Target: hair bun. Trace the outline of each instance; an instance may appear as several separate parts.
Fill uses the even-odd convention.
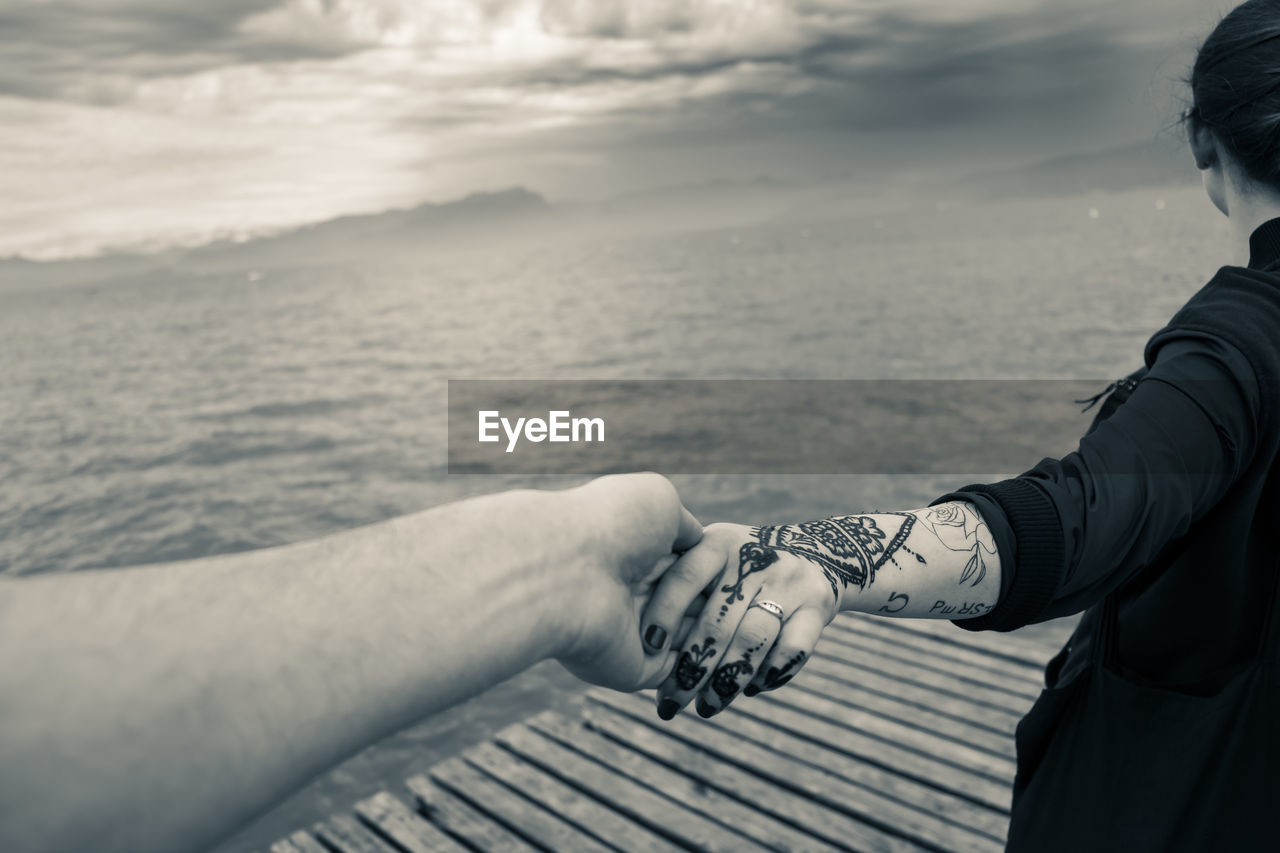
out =
[[[1227,14],[1200,47],[1190,78],[1193,104],[1183,118],[1206,125],[1251,178],[1280,189],[1280,3],[1275,0],[1249,0]]]

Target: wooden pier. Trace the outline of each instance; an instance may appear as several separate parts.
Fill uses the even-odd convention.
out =
[[[352,809],[271,845],[274,853],[423,853],[427,851],[759,851],[763,850],[938,851],[1002,851],[1014,769],[1013,729],[1039,692],[1044,665],[1067,635],[1069,625],[1041,632],[1038,638],[965,632],[944,621],[880,619],[855,615],[839,617],[827,630],[816,654],[795,681],[779,691],[739,700],[710,721],[687,710],[670,723],[656,717],[652,693],[628,695],[591,690],[583,711],[575,717],[548,711],[517,724],[406,781],[413,801],[384,792],[357,803]]]

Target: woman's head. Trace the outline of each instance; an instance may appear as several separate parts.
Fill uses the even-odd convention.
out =
[[[1190,78],[1192,105],[1186,115],[1193,149],[1200,169],[1218,172],[1217,181],[1223,181],[1221,157],[1227,155],[1239,171],[1238,177],[1247,185],[1251,183],[1280,194],[1280,0],[1249,0],[1226,15],[1200,48]],[[1216,196],[1211,176],[1206,173],[1206,184],[1217,205],[1225,210],[1221,186]]]

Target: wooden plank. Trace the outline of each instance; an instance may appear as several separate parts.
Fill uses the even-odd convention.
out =
[[[792,731],[820,738],[832,746],[871,759],[886,747],[914,752],[938,762],[948,764],[960,771],[985,776],[999,784],[1012,784],[1015,763],[1010,759],[979,750],[927,731],[917,729],[864,710],[847,706],[840,723],[830,723],[807,714],[787,717]],[[798,712],[774,702],[758,712],[748,708],[749,702],[743,702],[744,712],[777,716],[784,713],[793,715]],[[944,768],[937,768],[935,772],[944,774]]]
[[[596,702],[607,703],[615,710],[629,710],[643,714],[645,723],[659,725],[691,746],[709,751],[759,775],[888,832],[901,834],[915,843],[953,851],[999,851],[1004,840],[977,833],[966,826],[942,820],[937,816],[884,794],[876,788],[851,782],[827,768],[842,758],[838,753],[826,752],[819,765],[800,761],[785,751],[776,751],[733,732],[732,728],[739,721],[732,710],[728,712],[733,718],[725,722],[725,727],[690,715],[682,715],[669,722],[650,721],[643,704],[634,701],[635,697],[615,697],[600,692],[589,694]],[[877,773],[878,781],[883,782],[886,774]],[[976,808],[967,804],[965,811],[972,812]]]
[[[1043,682],[1043,667],[1014,662],[944,641],[937,637],[913,631],[905,631],[883,625],[884,620],[868,620],[830,627],[828,634],[856,646],[863,638],[874,637],[885,641],[900,649],[909,650],[921,656],[920,660],[945,668],[957,664],[1006,677],[1021,685],[1029,685],[1038,692]]]
[[[871,634],[913,647],[934,655],[955,659],[988,669],[1027,678],[1037,683],[1041,682],[1044,664],[1049,659],[1038,654],[1034,657],[1027,653],[1011,656],[993,653],[990,649],[952,641],[944,636],[915,629],[907,625],[896,625],[891,623],[899,620],[865,618],[858,620],[839,620],[830,626],[831,631],[848,635]],[[923,620],[910,620],[916,623]]]
[[[269,853],[329,853],[328,849],[307,832],[299,830],[288,837],[280,840],[271,845]]]
[[[758,717],[741,712],[729,723],[729,729],[773,749],[820,766],[834,774],[877,791],[941,819],[1002,841],[1007,833],[1010,788],[973,774],[953,774],[950,768],[942,768],[949,780],[966,782],[963,790],[954,790],[944,785],[938,775],[922,780],[893,767],[884,766],[882,755],[868,757],[851,755],[830,748],[827,744],[781,728]]]
[[[819,739],[811,740],[730,710],[728,721],[722,716],[707,722],[693,715],[683,715],[671,722],[660,722],[645,711],[647,703],[627,703],[626,710],[638,720],[741,767],[764,776],[779,787],[789,787],[892,833],[899,833],[924,846],[942,845],[947,849],[988,849],[1003,842],[1004,816],[971,801],[941,793],[884,767],[830,749]],[[965,818],[978,813],[986,814],[986,832],[975,833]],[[930,812],[930,808],[945,811],[950,804],[949,814],[962,816],[958,821]],[[602,693],[591,699],[610,701]],[[612,710],[623,710],[622,702]]]
[[[569,780],[589,789],[607,785],[602,768],[574,768],[567,772],[544,760],[533,762],[528,753],[546,752],[528,743],[531,733],[522,723],[498,732],[494,740],[515,750],[519,756],[501,748],[494,743],[485,743],[467,752],[467,760],[538,802],[550,811],[612,845],[634,850],[673,853],[681,848],[598,801],[593,795],[562,781]],[[668,801],[663,801],[672,821],[677,823],[681,817]]]
[[[663,730],[656,730],[647,719],[604,705],[588,708],[586,721],[594,730],[616,742],[637,750],[687,776],[699,784],[722,791],[774,818],[790,823],[823,840],[836,849],[877,853],[919,850],[920,846],[849,815],[845,811],[831,808],[806,795],[800,794],[699,748],[692,748],[683,740],[670,736],[666,723]]]
[[[817,654],[849,656],[855,654],[878,657],[888,661],[945,674],[959,681],[1005,693],[1018,699],[1034,700],[1041,690],[1035,682],[991,671],[954,661],[931,658],[893,641],[868,635],[861,635],[851,638],[843,632],[828,632],[823,638]]]
[[[833,667],[856,667],[875,671],[889,678],[903,680],[933,690],[937,690],[949,695],[979,702],[1011,715],[1022,716],[1033,702],[1027,698],[958,678],[949,673],[919,666],[912,662],[873,654],[851,655],[848,649],[828,643],[824,640],[799,674],[801,679],[811,667],[834,675]],[[844,679],[856,684],[856,672],[845,671]]]
[[[921,630],[955,638],[959,641],[973,644],[988,643],[997,649],[1011,646],[1032,651],[1047,652],[1051,655],[1063,646],[1076,628],[1079,621],[1078,615],[1052,620],[1012,632],[968,631],[953,625],[945,620],[911,620],[920,624]]]
[[[532,843],[551,850],[578,850],[601,853],[610,849],[597,839],[531,802],[459,757],[435,765],[428,771],[430,778],[457,795],[465,799],[476,808],[492,816]]]
[[[656,831],[667,834],[685,848],[690,847],[711,851],[751,850],[758,851],[766,849],[726,824],[685,808],[682,804],[594,761],[525,726],[514,726],[498,734],[498,740],[547,770],[582,785],[614,811],[624,814]],[[615,840],[629,849],[637,849],[625,834]],[[667,844],[662,849],[675,850],[675,845]]]
[[[739,713],[723,726],[732,733],[737,732],[768,748],[782,751],[828,768],[854,782],[883,790],[907,802],[920,801],[923,786],[1003,814],[1008,812],[1011,793],[1011,776],[1000,779],[943,761],[934,756],[871,736],[860,730],[831,724],[796,711],[779,702],[749,700],[731,707]],[[648,721],[649,717],[641,705],[628,710]]]
[[[1008,810],[1013,776],[1011,770],[1001,778],[944,760],[936,756],[893,741],[882,740],[861,730],[827,723],[787,707],[782,702],[765,702],[758,703],[744,702],[739,712],[765,723],[779,733],[777,742],[783,732],[814,740],[820,740],[823,747],[838,754],[858,759],[1002,812]]]
[[[825,743],[805,737],[743,712],[735,714],[722,728],[726,734],[747,739],[801,761],[816,765],[855,784],[924,812],[943,821],[987,836],[1001,842],[1007,833],[1009,789],[977,776],[967,778],[962,792],[945,790],[926,781],[921,781],[866,759],[834,751]],[[975,801],[974,788],[987,791],[992,802]],[[697,738],[698,731],[690,728],[689,735]],[[749,702],[755,708],[765,703]],[[863,803],[873,802],[863,797]]]
[[[840,723],[831,723],[806,714],[791,718],[799,728],[792,729],[798,733],[821,738],[833,746],[839,745],[841,749],[853,742],[865,748],[865,736],[870,736],[884,743],[922,754],[966,772],[983,775],[998,783],[1012,784],[1015,767],[1012,759],[992,754],[921,729],[917,729],[868,711],[847,706]],[[861,753],[870,758],[875,754]]]
[[[325,844],[340,853],[401,853],[396,848],[376,835],[351,815],[340,814],[315,825],[312,830],[313,834]]]
[[[377,832],[389,839],[409,853],[469,853],[466,849],[420,815],[414,812],[388,792],[381,792],[357,803],[355,807],[356,813]]]
[[[489,853],[536,853],[537,849],[502,825],[483,814],[458,797],[440,787],[423,775],[417,775],[406,780],[405,785],[414,796],[419,806],[431,821],[454,836],[462,839],[472,848]]]
[[[949,739],[1012,761],[1016,758],[1014,744],[1011,738],[960,720],[849,685],[840,685],[840,691],[819,692],[813,688],[820,679],[812,679],[805,684],[767,694],[770,698],[804,712],[844,726],[848,722],[847,710],[857,708]]]
[[[873,670],[863,669],[857,670],[856,681],[831,677],[826,668],[815,668],[806,680],[788,685],[787,689],[808,690],[842,702],[848,691],[868,692],[896,700],[912,707],[930,709],[939,714],[944,714],[1001,737],[1012,738],[1020,718],[1010,709],[1002,709],[997,714],[989,705],[922,687],[900,678],[890,678]],[[849,677],[849,669],[842,669],[838,671]],[[780,695],[787,691],[783,690],[768,695]]]
[[[664,765],[642,753],[611,740],[592,730],[580,719],[571,720],[553,711],[546,711],[528,721],[530,727],[680,802],[687,808],[729,824],[770,849],[780,851],[823,851],[831,849],[828,844],[740,801]]]
[[[1014,633],[982,632],[967,631],[954,625],[948,620],[918,619],[885,619],[865,614],[848,613],[838,617],[835,623],[845,624],[875,620],[885,623],[886,627],[934,637],[940,641],[975,649],[997,657],[1002,657],[1040,668],[1059,650],[1071,631],[1070,626],[1064,626],[1060,639],[1044,642]]]

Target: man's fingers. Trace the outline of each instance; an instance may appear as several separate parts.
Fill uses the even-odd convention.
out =
[[[748,696],[753,696],[760,692],[777,689],[792,680],[810,657],[827,623],[827,615],[817,608],[805,607],[792,614],[783,625],[773,646],[743,692]]]
[[[672,547],[675,552],[684,552],[695,546],[701,540],[703,533],[703,527],[687,508],[681,505],[681,517],[675,541]]]
[[[647,654],[656,654],[668,648],[680,623],[681,618],[695,601],[724,568],[723,550],[705,545],[685,552],[662,576],[641,618],[641,634]]]

